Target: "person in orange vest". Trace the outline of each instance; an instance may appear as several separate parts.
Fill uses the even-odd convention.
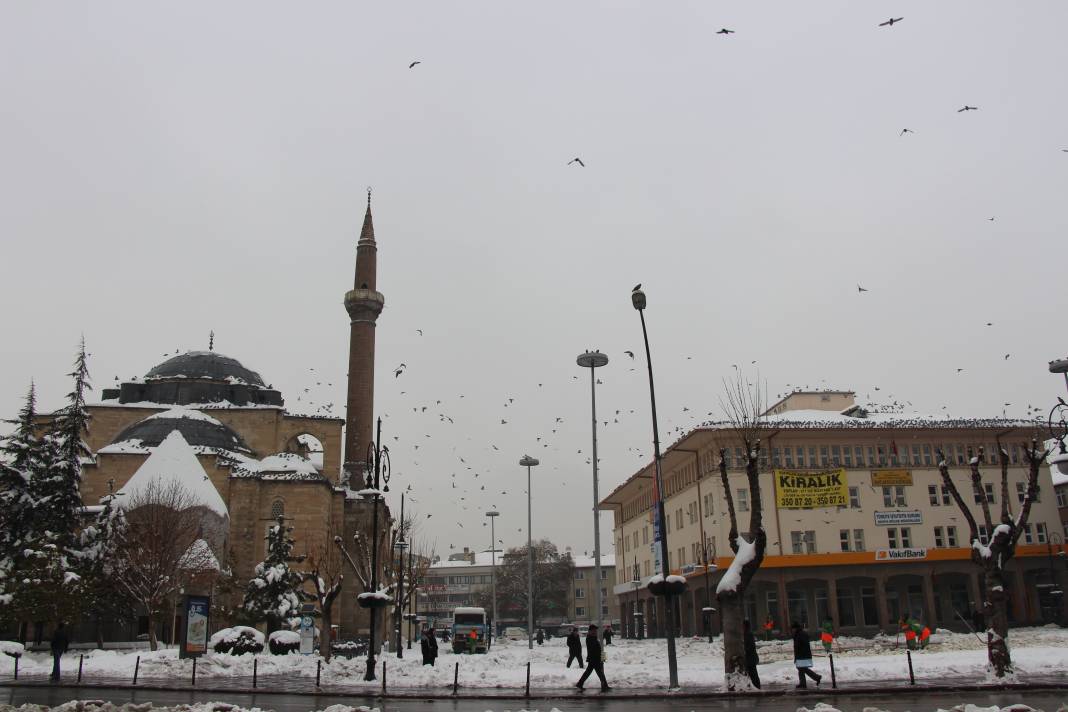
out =
[[[835,636],[833,622],[830,617],[826,617],[823,622],[821,628],[821,641],[826,652],[831,653]]]
[[[929,640],[931,634],[929,628],[910,616],[908,619],[901,618],[900,623],[901,628],[905,633],[906,643],[909,650],[923,649],[927,647]]]
[[[770,616],[769,616],[763,626],[766,640],[771,640],[772,634],[774,627],[774,622]]]
[[[467,638],[468,644],[468,654],[475,654],[477,647],[478,636],[476,631],[472,629],[469,633]]]

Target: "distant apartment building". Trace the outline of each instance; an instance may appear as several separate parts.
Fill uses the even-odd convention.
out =
[[[973,491],[968,464],[982,446],[982,488],[1000,513],[1000,469],[996,462],[998,437],[1009,454],[1009,509],[1016,513],[1024,498],[1027,472],[1022,446],[1043,433],[1035,422],[1006,419],[966,419],[874,411],[858,406],[849,391],[794,392],[768,408],[760,455],[760,491],[768,545],[763,563],[746,593],[745,613],[757,626],[770,617],[781,631],[797,620],[811,627],[830,617],[838,630],[856,634],[894,631],[900,616],[915,614],[932,626],[957,627],[982,600],[981,573],[970,560],[969,528],[940,478],[937,451],[944,451],[953,481],[980,522],[979,492]],[[727,475],[742,529],[747,527],[752,497],[745,474],[743,446],[729,423],[697,426],[666,449],[662,458],[670,571],[687,576],[689,590],[676,601],[681,633],[704,634],[709,626],[718,631],[718,618],[701,613],[709,599],[715,608],[715,585],[733,557],[727,540],[729,521],[718,465],[720,448],[726,448]],[[1068,528],[1068,478],[1055,486],[1048,467],[1042,466],[1039,492],[1009,568],[1010,619],[1018,624],[1061,620],[1065,617],[1063,547]],[[647,464],[602,500],[599,508],[613,512],[618,585],[614,589],[628,634],[638,612],[649,634],[662,634],[663,600],[651,597],[644,587],[655,568],[653,517],[653,463]],[[829,505],[790,496],[792,477],[807,476],[825,472],[838,493]],[[706,576],[704,552],[708,552],[711,565]],[[989,533],[981,526],[979,534],[984,541]]]
[[[450,620],[456,607],[481,605],[484,601],[488,605],[491,600],[493,555],[489,550],[474,552],[465,547],[464,552],[450,556],[450,560],[436,562],[429,567],[417,601],[417,612],[431,623]],[[587,623],[596,620],[596,606],[597,584],[593,557],[572,556],[574,564],[573,584],[569,595],[567,612],[543,621],[545,625],[567,622]],[[603,596],[602,620],[615,622],[617,629],[620,623],[619,606],[613,591],[616,581],[615,559],[611,554],[603,554],[600,586]],[[526,620],[507,620],[502,613],[500,624],[512,623],[525,627]],[[502,553],[498,550],[496,558],[499,567]]]

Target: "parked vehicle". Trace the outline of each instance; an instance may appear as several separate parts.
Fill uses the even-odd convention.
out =
[[[506,627],[503,633],[503,637],[509,640],[527,640],[527,632],[524,628],[512,626],[514,627]]]
[[[485,609],[480,607],[457,607],[453,613],[453,623],[451,627],[452,647],[454,653],[461,653],[468,650],[468,637],[473,629],[477,635],[475,653],[486,653],[491,645],[488,619]]]

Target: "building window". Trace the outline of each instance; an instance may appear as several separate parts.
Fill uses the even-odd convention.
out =
[[[934,527],[934,532],[935,548],[943,548],[945,544],[943,536],[943,528],[940,526]]]
[[[850,530],[844,529],[840,531],[840,543],[841,551],[846,552],[850,551]]]
[[[1037,543],[1042,544],[1047,542],[1047,532],[1045,523],[1035,523]]]
[[[679,547],[677,555],[677,563],[680,568],[684,565],[686,561],[685,556],[685,547]]]
[[[602,616],[607,616],[609,613],[609,609],[607,605],[602,605]]]
[[[949,505],[951,501],[951,496],[950,489],[943,485],[941,487],[941,496],[943,505]]]
[[[748,489],[742,488],[737,490],[737,503],[739,512],[744,512],[749,511]]]
[[[644,574],[645,577],[649,577],[651,574],[651,560],[646,560],[643,562]]]
[[[901,542],[902,548],[911,548],[911,531],[909,527],[901,527],[900,532]]]
[[[816,446],[810,446],[808,449],[808,466],[811,468],[815,468],[818,466],[817,451]]]
[[[933,464],[932,455],[932,449],[930,444],[923,444],[923,459],[924,465],[929,466]]]
[[[781,466],[780,455],[780,447],[772,447],[772,460],[773,466],[777,468]]]
[[[905,486],[884,486],[882,489],[884,504],[885,507],[906,507]]]
[[[575,579],[578,580],[584,580],[585,576],[585,571],[580,569],[576,569],[575,572]]]
[[[607,580],[608,578],[608,569],[602,567],[601,571],[601,575],[600,577],[602,581]]]
[[[921,450],[919,444],[914,444],[911,446],[912,458],[912,464],[917,466],[921,464]]]
[[[649,530],[648,526],[644,526],[642,533],[642,545],[648,545],[649,541]]]
[[[865,463],[863,455],[863,447],[858,445],[854,447],[854,454],[856,462],[856,467],[863,467]]]
[[[1021,505],[1026,497],[1027,489],[1027,482],[1017,482],[1016,487],[1018,501]],[[1034,497],[1033,503],[1038,503],[1040,500],[1039,491],[1036,485],[1035,497]],[[1059,500],[1058,503],[1060,507]]]
[[[803,446],[796,446],[796,461],[797,467],[802,468],[805,466],[805,462],[804,455],[805,450]]]
[[[938,486],[933,484],[928,485],[929,500],[930,506],[940,506],[940,500],[938,494]]]
[[[575,588],[575,599],[585,599],[585,588]]]
[[[575,612],[576,610],[576,617],[580,618],[585,616],[585,608],[583,607],[576,607]]]
[[[951,548],[957,547],[957,531],[955,526],[946,527],[947,541],[947,546]]]
[[[807,531],[791,531],[792,554],[815,554],[815,532],[811,530]]]
[[[854,606],[853,590],[847,588],[837,588],[836,594],[839,617],[839,622],[842,627],[851,627],[856,625],[856,620]]]
[[[865,551],[864,528],[853,529],[853,546],[855,551]]]
[[[989,533],[985,525],[978,525],[978,532],[980,543],[984,545],[988,544],[989,537]]]
[[[860,500],[859,487],[852,486],[848,487],[849,503],[850,508],[860,508]]]
[[[897,549],[898,548],[897,528],[893,527],[887,528],[888,549]]]
[[[843,456],[843,463],[845,467],[850,468],[853,466],[852,461],[852,447],[847,445],[842,448]]]
[[[1030,524],[1023,525],[1023,530],[1024,540],[1025,544],[1033,544],[1032,525]]]
[[[784,453],[785,467],[789,468],[793,468],[793,451],[792,447],[784,447]]]
[[[1057,505],[1059,508],[1068,507],[1068,488],[1057,488],[1056,493]]]
[[[985,492],[987,500],[991,505],[995,503],[993,484],[991,483],[983,483],[983,489]],[[982,502],[982,497],[979,489],[973,484],[973,492],[975,503],[980,505]]]
[[[863,620],[864,626],[876,626],[879,624],[878,613],[878,607],[874,587],[861,587],[861,597]]]
[[[821,467],[827,467],[829,463],[828,454],[828,446],[822,445],[820,448],[820,463]]]
[[[273,502],[271,506],[271,518],[276,520],[280,517],[284,517],[285,511],[285,506],[282,500],[278,499]]]

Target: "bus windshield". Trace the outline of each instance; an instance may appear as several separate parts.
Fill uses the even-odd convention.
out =
[[[455,614],[454,621],[455,624],[471,624],[480,625],[484,623],[484,617],[482,614],[472,613]]]

